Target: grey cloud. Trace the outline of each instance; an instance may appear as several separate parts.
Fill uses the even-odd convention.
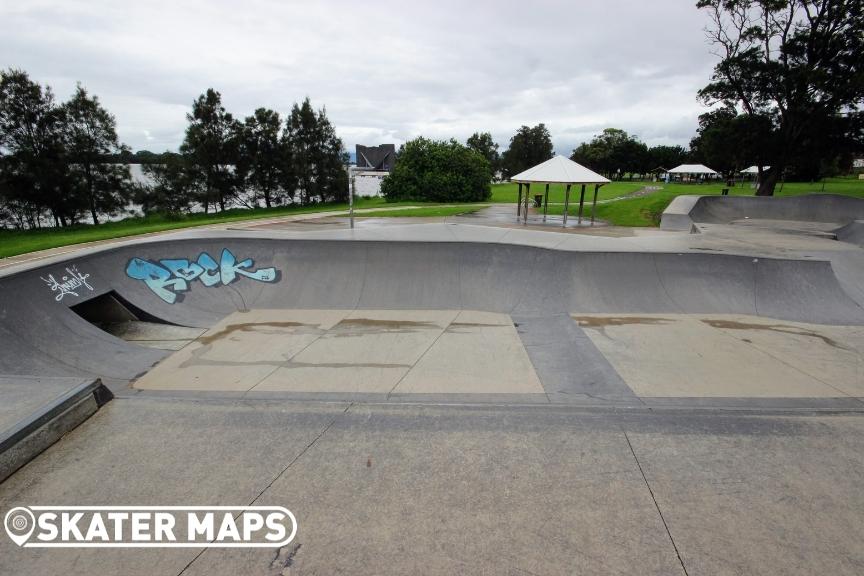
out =
[[[464,139],[475,130],[490,131],[503,147],[519,125],[545,122],[551,131],[557,151],[566,152],[609,125],[622,128],[650,143],[688,144],[701,109],[694,94],[706,82],[714,60],[704,38],[705,17],[690,0],[660,0],[649,3],[615,0],[600,2],[543,1],[519,3],[486,1],[392,2],[289,2],[254,0],[240,4],[226,0],[167,1],[121,3],[104,0],[37,0],[0,6],[0,67],[23,67],[38,81],[51,83],[60,99],[68,96],[79,79],[115,113],[122,138],[135,149],[176,148],[181,141],[189,104],[209,86],[221,91],[227,108],[241,117],[264,105],[288,114],[291,104],[309,95],[316,107],[324,106],[349,148],[358,143],[400,142],[418,135]]]

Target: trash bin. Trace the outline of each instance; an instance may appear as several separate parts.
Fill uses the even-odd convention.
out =
[[[539,209],[542,205],[543,197],[544,196],[539,194],[534,196],[534,207]]]

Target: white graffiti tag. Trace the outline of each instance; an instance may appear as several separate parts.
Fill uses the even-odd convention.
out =
[[[41,277],[44,282],[56,293],[55,300],[60,301],[67,295],[79,296],[79,292],[81,288],[85,288],[91,291],[95,290],[88,282],[89,274],[83,274],[78,271],[77,266],[66,267],[66,274],[62,275],[58,281],[52,273],[47,278]]]

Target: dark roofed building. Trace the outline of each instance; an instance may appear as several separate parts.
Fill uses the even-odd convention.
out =
[[[391,171],[395,163],[396,149],[394,144],[384,144],[377,146],[365,146],[357,144],[356,147],[356,161],[358,169],[380,171]]]

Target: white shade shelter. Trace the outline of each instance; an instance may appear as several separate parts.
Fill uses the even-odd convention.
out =
[[[755,165],[740,171],[740,173],[745,174],[758,174],[759,170],[758,166]],[[770,166],[763,166],[761,170],[766,171],[770,169]]]
[[[668,171],[669,173],[674,174],[703,175],[718,175],[718,173],[712,169],[702,164],[682,164]]]
[[[534,183],[545,184],[543,221],[547,220],[549,184],[561,184],[566,186],[563,225],[566,226],[568,213],[570,190],[572,185],[577,184],[581,185],[581,191],[579,209],[579,222],[581,223],[583,211],[584,199],[586,185],[595,184],[591,222],[594,223],[594,209],[596,209],[597,196],[600,186],[611,181],[562,155],[557,155],[550,159],[510,178],[511,182],[519,183],[519,200],[517,206],[517,218],[522,216],[523,222],[527,224],[527,216],[530,193],[530,185]],[[526,188],[524,199],[524,213],[522,204],[523,200],[522,193],[523,184]]]

